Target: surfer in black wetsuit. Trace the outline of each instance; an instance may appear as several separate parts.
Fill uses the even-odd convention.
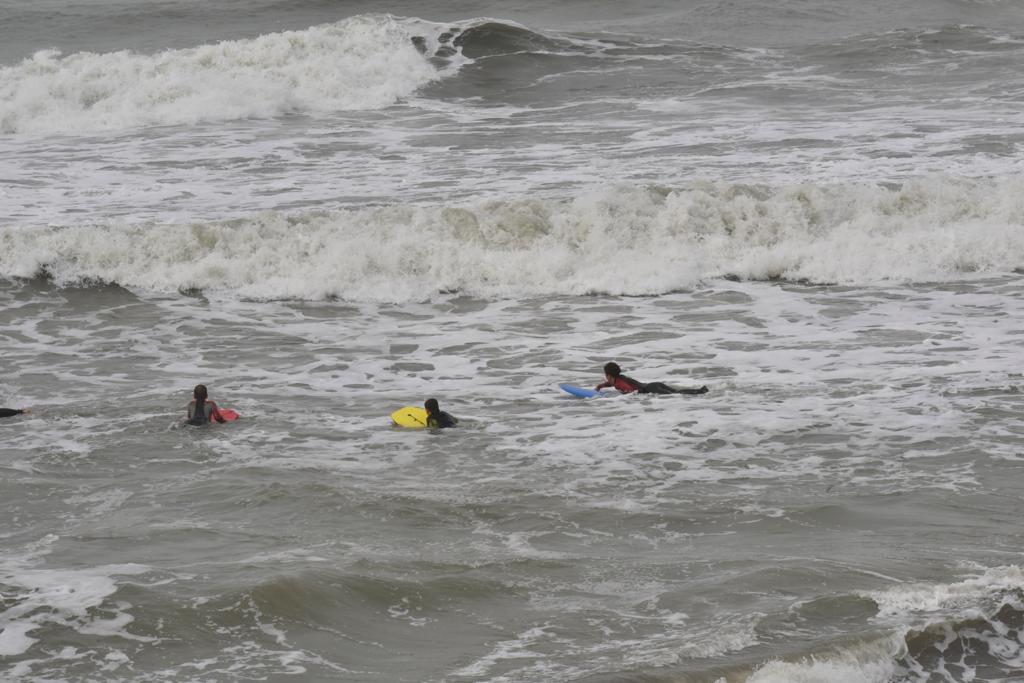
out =
[[[425,401],[424,407],[427,413],[427,427],[433,429],[453,427],[458,423],[458,419],[446,412],[440,410],[437,399],[431,398]]]
[[[702,394],[708,391],[706,385],[696,389],[674,388],[662,382],[643,383],[622,374],[619,365],[614,362],[609,362],[603,367],[606,381],[597,385],[595,389],[599,391],[604,388],[613,387],[622,393],[661,394]]]
[[[15,416],[21,414],[27,414],[31,412],[29,409],[18,409],[0,408],[0,418],[9,417]]]
[[[222,423],[226,421],[220,414],[219,410],[215,402],[208,400],[208,391],[205,385],[199,384],[194,389],[194,400],[191,401],[188,407],[188,415],[186,420],[186,424],[198,426],[210,423],[213,420]]]

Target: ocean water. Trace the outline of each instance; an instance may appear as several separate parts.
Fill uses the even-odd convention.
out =
[[[1024,417],[1024,6],[1015,0],[522,2],[518,3],[195,0],[0,1],[0,404],[33,412],[0,422],[0,681],[337,681],[395,683],[920,683],[1024,681]],[[710,388],[706,395],[571,398],[558,383],[594,386],[609,359],[640,380]],[[232,424],[196,429],[179,425],[195,383],[244,416]],[[462,422],[437,433],[393,428],[388,414],[431,397]]]

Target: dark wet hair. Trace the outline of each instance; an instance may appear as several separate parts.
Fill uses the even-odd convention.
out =
[[[621,369],[617,363],[613,362],[609,362],[604,365],[604,373],[612,378],[621,376]]]
[[[201,425],[206,423],[206,411],[205,404],[208,395],[207,386],[200,384],[195,386],[193,393],[194,399],[194,406],[190,407],[189,423],[196,425]]]
[[[433,415],[440,412],[438,401],[434,398],[426,399],[424,406],[429,415]]]

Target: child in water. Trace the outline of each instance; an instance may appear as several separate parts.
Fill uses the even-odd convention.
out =
[[[453,427],[458,423],[458,419],[446,412],[440,410],[437,399],[431,398],[425,401],[424,407],[427,413],[427,427],[431,429],[438,429],[442,428]]]
[[[208,400],[208,392],[205,385],[200,384],[195,387],[193,392],[194,398],[190,403],[188,407],[188,416],[185,424],[200,426],[215,420],[219,423],[227,422],[221,415],[215,402]]]
[[[631,392],[658,394],[703,394],[709,390],[705,385],[697,389],[689,389],[675,388],[661,382],[643,383],[622,374],[619,365],[613,361],[604,365],[605,382],[599,384],[594,388],[598,391],[605,388],[612,387],[623,393],[633,393]]]

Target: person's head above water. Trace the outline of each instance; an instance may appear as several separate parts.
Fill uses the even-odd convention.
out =
[[[435,415],[440,412],[438,401],[434,397],[426,400],[424,405],[425,409],[429,415]]]
[[[604,374],[609,378],[613,379],[619,377],[621,374],[621,369],[617,363],[613,362],[609,362],[604,365]]]
[[[199,384],[195,386],[193,394],[195,399],[198,401],[204,401],[207,399],[208,395],[207,387],[203,384]]]

